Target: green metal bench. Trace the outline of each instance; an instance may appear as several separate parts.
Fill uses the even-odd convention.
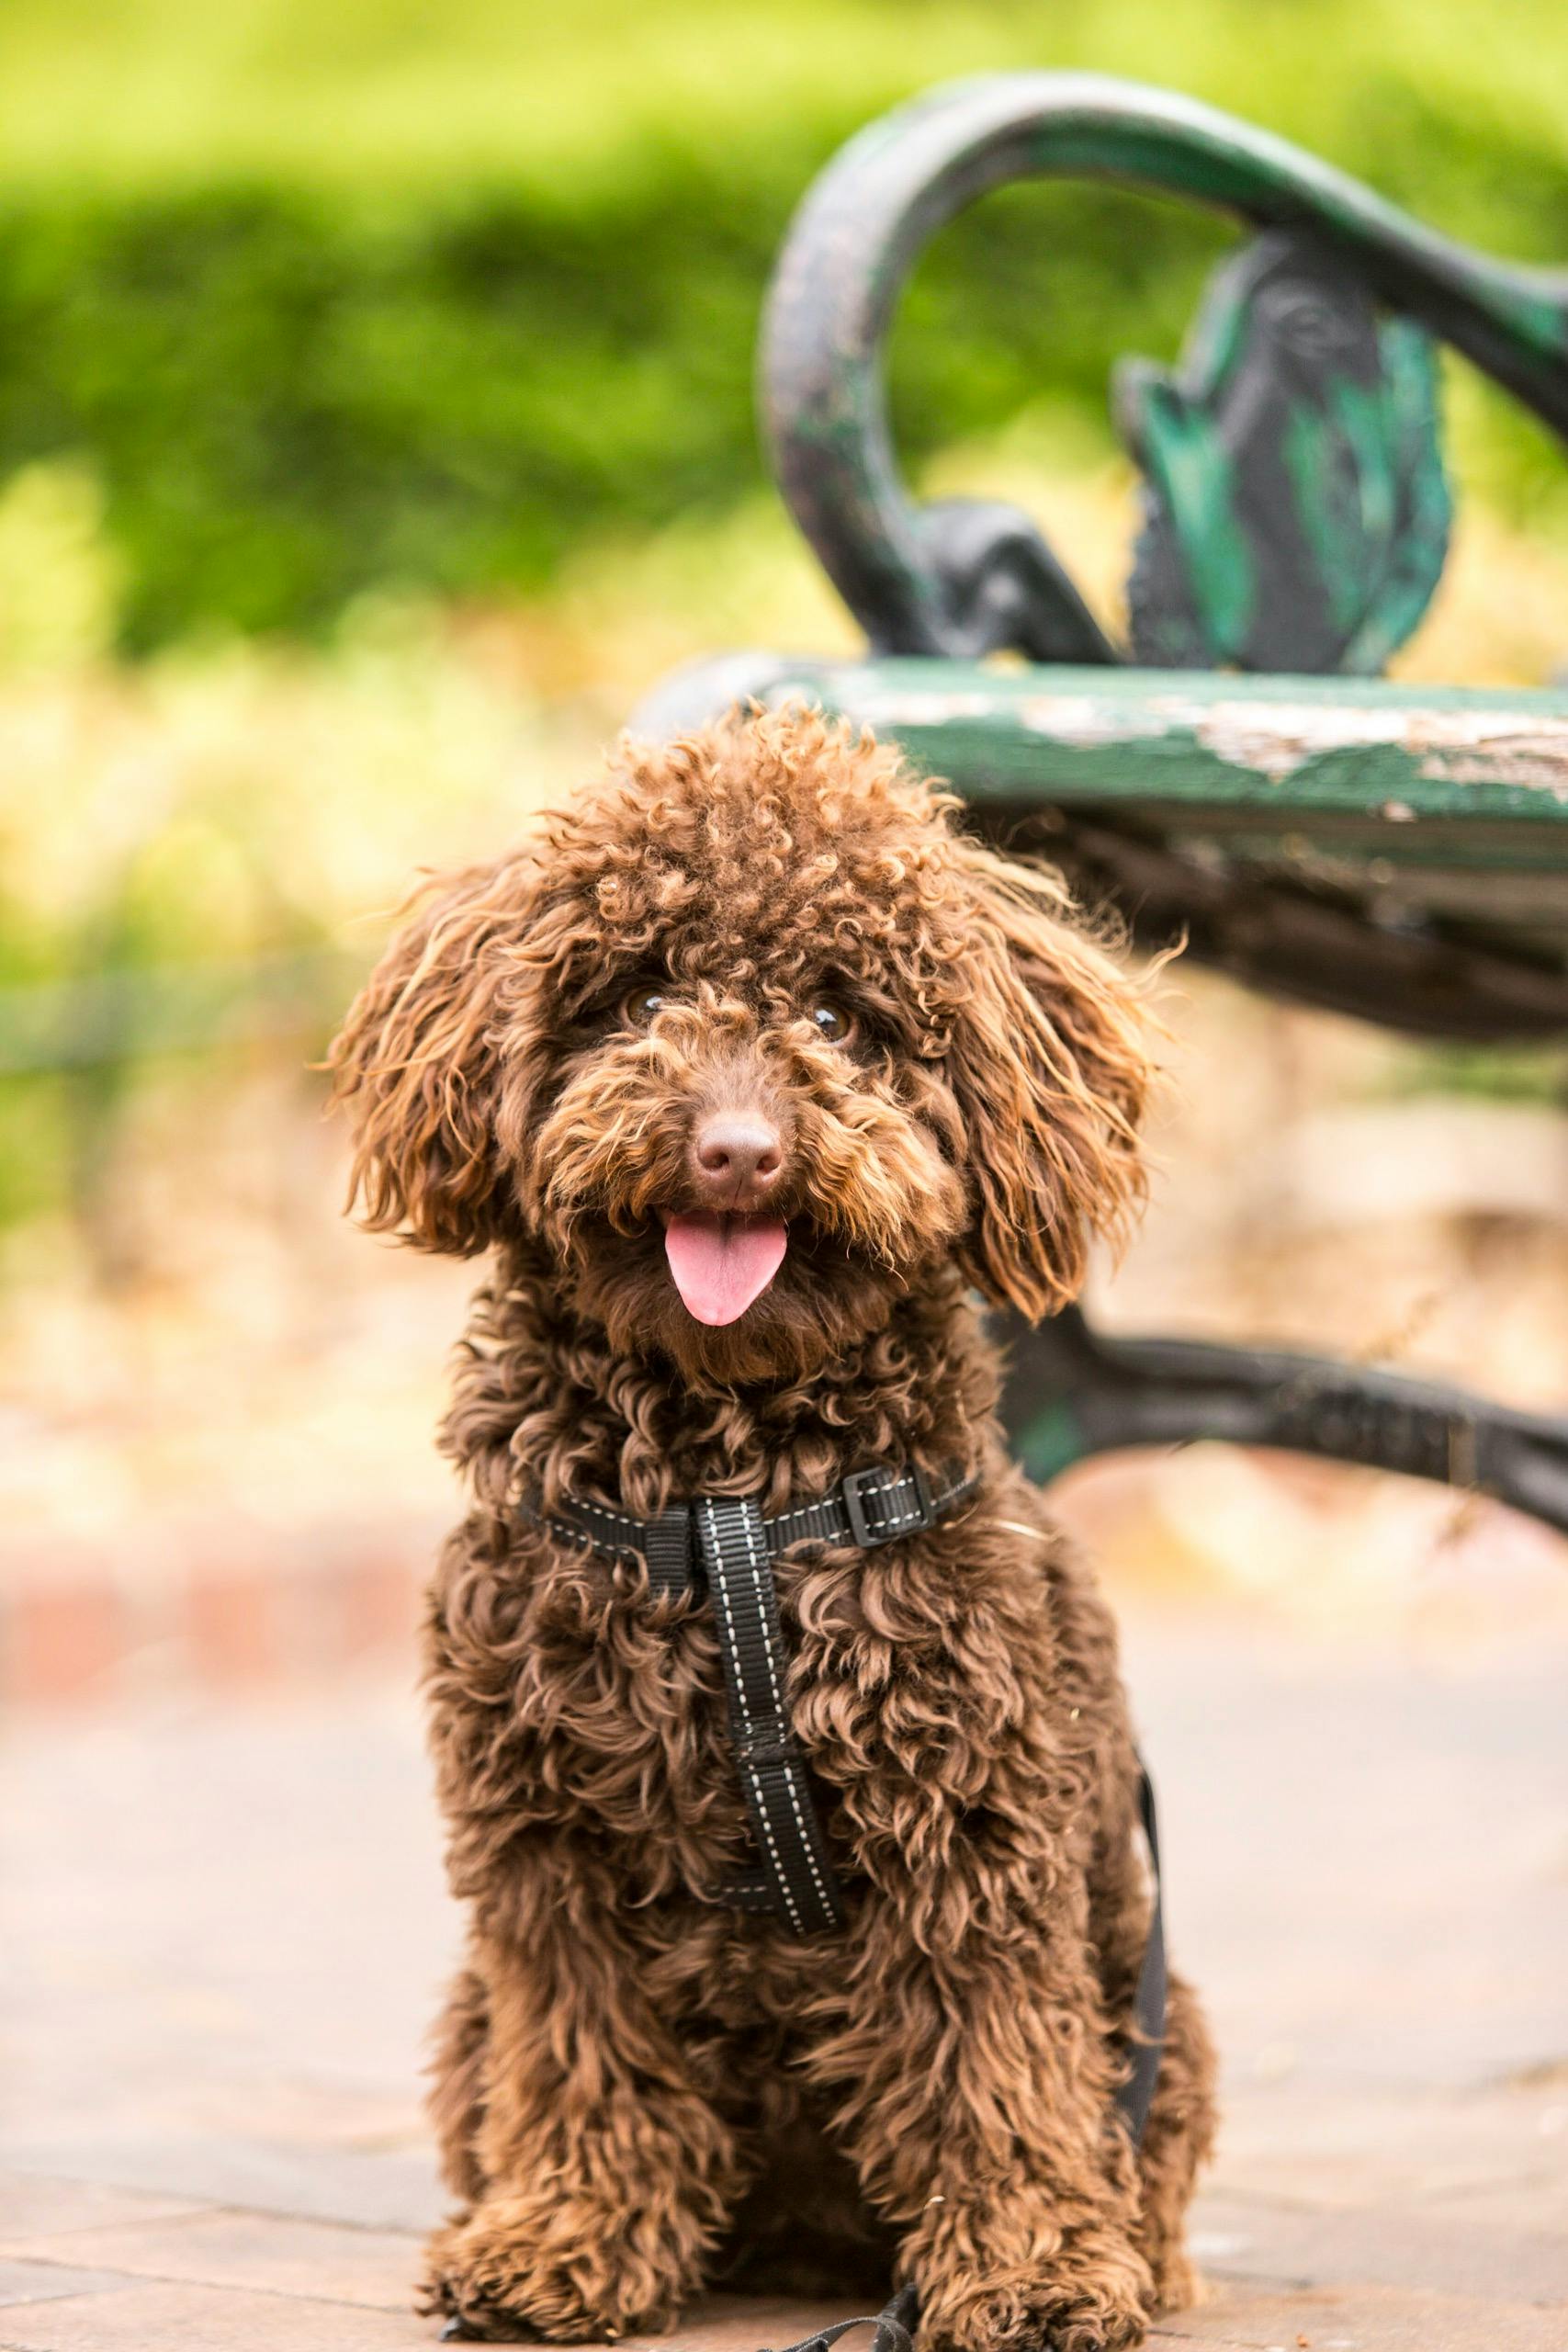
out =
[[[1090,899],[1118,905],[1140,943],[1186,950],[1260,990],[1431,1036],[1501,1042],[1568,1037],[1568,693],[1401,687],[1378,675],[1420,619],[1444,568],[1451,503],[1438,430],[1434,337],[1449,343],[1561,435],[1568,438],[1568,275],[1512,267],[1449,243],[1300,150],[1191,100],[1096,76],[992,76],[942,87],[866,129],[807,194],[776,268],[762,334],[760,393],[783,494],[869,642],[853,663],[738,653],[668,680],[633,721],[646,731],[694,724],[740,699],[809,701],[872,726],[964,794],[981,826],[1059,864]],[[1114,422],[1142,476],[1144,520],[1128,588],[1129,643],[1113,644],[1028,515],[991,501],[913,502],[901,481],[887,424],[883,349],[900,288],[929,238],[960,209],[1006,180],[1042,174],[1108,176],[1235,212],[1258,232],[1216,272],[1178,370],[1124,362],[1113,380]],[[1476,1487],[1568,1530],[1568,1420],[1511,1413],[1454,1389],[1308,1358],[1168,1340],[1103,1340],[1074,1311],[1016,1340],[1009,1408],[1015,1443],[1039,1476],[1107,1447],[1212,1436],[1286,1447]]]

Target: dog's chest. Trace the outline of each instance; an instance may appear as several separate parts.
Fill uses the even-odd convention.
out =
[[[943,1527],[869,1559],[836,1555],[780,1566],[776,1581],[784,1652],[778,1669],[784,1716],[839,1860],[852,1866],[852,1826],[984,1801],[994,1776],[1016,1768],[1022,1726],[1038,1720],[1037,1598],[1026,1624],[976,1593],[956,1606],[962,1535]],[[747,1871],[755,1860],[714,1601],[702,1587],[663,1600],[612,1566],[564,1553],[539,1576],[515,1690],[518,1727],[529,1760],[526,1810],[534,1820],[615,1838],[627,1880],[683,1881],[701,1893]]]
[[[535,1800],[550,1803],[563,1820],[577,1815],[636,1842],[669,1837],[728,1849],[742,1838],[744,1810],[730,1749],[728,1700],[711,1610],[696,1592],[674,1603],[653,1601],[610,1571],[573,1562],[560,1582],[573,1596],[569,1607],[545,1583],[515,1692],[519,1724],[534,1760]]]

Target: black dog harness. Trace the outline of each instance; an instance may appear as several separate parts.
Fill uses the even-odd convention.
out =
[[[748,1910],[769,1911],[798,1936],[843,1926],[845,1914],[803,1756],[789,1724],[784,1696],[788,1661],[773,1570],[774,1562],[799,1543],[850,1544],[870,1550],[930,1527],[974,1492],[979,1474],[949,1473],[935,1487],[917,1466],[896,1474],[878,1468],[852,1474],[826,1497],[764,1519],[753,1498],[704,1496],[646,1521],[577,1499],[547,1515],[525,1501],[524,1515],[553,1534],[609,1557],[633,1555],[646,1562],[652,1589],[673,1593],[704,1583],[713,1604],[737,1769],[762,1865],[761,1874],[726,1885],[721,1898]]]
[[[754,1498],[703,1495],[648,1521],[594,1503],[571,1498],[553,1512],[525,1497],[520,1515],[560,1540],[610,1559],[632,1557],[645,1563],[652,1591],[671,1594],[704,1586],[712,1600],[737,1769],[761,1860],[761,1872],[723,1888],[720,1899],[748,1910],[770,1912],[798,1937],[842,1927],[846,1918],[844,1899],[832,1867],[805,1759],[789,1722],[784,1697],[788,1664],[773,1565],[795,1545],[809,1543],[875,1548],[931,1527],[975,1492],[980,1474],[952,1469],[933,1482],[917,1466],[896,1472],[877,1467],[852,1473],[826,1496],[765,1519]],[[1142,2138],[1156,2083],[1165,2030],[1167,1981],[1156,1824],[1152,1785],[1140,1767],[1140,1812],[1153,1874],[1153,1907],[1136,1991],[1130,2074],[1118,2093],[1119,2110],[1135,2145]],[[909,2352],[918,2311],[913,2290],[906,2287],[874,2321],[847,2321],[824,2330],[791,2352],[826,2352],[846,2330],[864,2324],[877,2329],[872,2352]]]

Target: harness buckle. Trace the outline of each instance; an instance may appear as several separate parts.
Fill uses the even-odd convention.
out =
[[[910,1533],[923,1531],[934,1523],[930,1482],[923,1469],[915,1464],[899,1473],[879,1465],[845,1476],[840,1487],[854,1541],[863,1549],[875,1548]]]

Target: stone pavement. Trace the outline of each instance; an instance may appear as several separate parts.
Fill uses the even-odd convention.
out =
[[[452,1946],[413,1711],[399,1694],[365,1690],[31,1721],[0,1745],[0,2345],[13,2352],[389,2352],[432,2340],[406,2301],[420,2233],[439,2204],[417,2104],[417,2045]],[[1225,2141],[1197,2222],[1211,2299],[1161,2331],[1162,2343],[1330,2352],[1568,2352],[1568,1728],[1562,1647],[1419,1664],[1214,1623],[1133,1626],[1129,1668],[1164,1804],[1174,1950],[1206,1989],[1227,2063]],[[728,2302],[698,2313],[671,2344],[696,2352],[750,2352],[835,2313]]]

